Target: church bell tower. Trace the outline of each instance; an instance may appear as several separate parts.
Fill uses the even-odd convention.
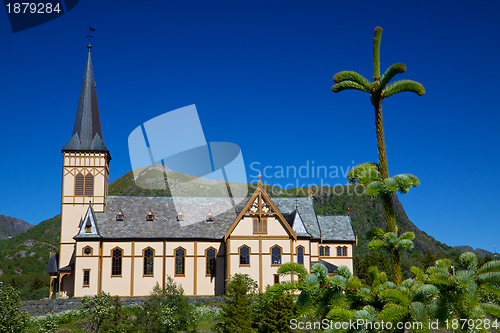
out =
[[[84,217],[90,202],[95,212],[104,212],[108,190],[109,164],[111,157],[109,152],[104,144],[96,93],[96,88],[91,58],[91,46],[89,42],[88,49],[88,55],[72,137],[62,150],[63,160],[61,220],[61,227],[59,261],[60,290],[68,296],[72,295],[73,291],[75,243],[74,236],[78,233],[80,220]],[[61,275],[64,271],[67,276],[62,279]]]

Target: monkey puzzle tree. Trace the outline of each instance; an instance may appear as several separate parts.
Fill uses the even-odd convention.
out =
[[[336,74],[333,79],[336,84],[331,88],[334,93],[349,89],[353,89],[368,92],[370,96],[371,102],[375,109],[375,119],[379,161],[378,165],[371,163],[361,165],[351,171],[349,178],[350,183],[360,183],[366,186],[370,195],[380,195],[384,208],[386,223],[386,231],[397,234],[394,208],[392,200],[393,194],[397,192],[407,193],[410,187],[415,187],[419,185],[419,180],[413,175],[405,174],[389,177],[382,113],[382,100],[401,92],[414,92],[421,97],[425,92],[424,87],[419,83],[409,80],[401,80],[388,85],[390,81],[395,75],[406,71],[406,66],[402,64],[392,64],[381,77],[380,72],[380,47],[382,32],[382,27],[376,27],[374,37],[374,83],[357,73],[350,71],[343,71]],[[391,260],[393,267],[395,281],[398,286],[401,282],[401,272],[396,268],[397,254],[391,250]]]

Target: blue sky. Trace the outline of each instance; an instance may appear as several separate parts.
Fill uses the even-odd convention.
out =
[[[240,145],[250,181],[268,165],[266,183],[285,185],[298,182],[292,175],[288,178],[274,177],[278,167],[322,166],[344,168],[377,159],[373,108],[366,93],[355,91],[331,92],[333,74],[343,70],[354,70],[371,79],[373,75],[373,28],[383,26],[381,57],[383,71],[396,61],[406,64],[407,72],[395,78],[417,80],[427,89],[424,97],[403,93],[384,100],[384,121],[390,174],[411,173],[421,178],[421,186],[400,197],[409,218],[422,230],[449,245],[469,245],[493,251],[500,235],[498,178],[499,153],[500,95],[497,91],[500,74],[499,3],[495,1],[444,1],[439,4],[428,1],[413,2],[389,1],[380,2],[298,1],[276,2],[252,1],[153,1],[149,2],[81,0],[75,8],[58,19],[28,30],[12,34],[5,11],[0,13],[1,63],[0,89],[2,124],[0,135],[0,214],[18,217],[35,224],[60,213],[62,165],[60,150],[71,137],[87,55],[86,24],[95,27],[92,55],[104,140],[112,155],[110,176],[113,181],[131,169],[128,151],[128,135],[140,124],[165,112],[196,103],[207,142],[226,141]],[[346,180],[339,171],[339,178],[322,177],[324,184],[345,184]],[[310,176],[298,178],[299,185],[318,184],[322,179]]]

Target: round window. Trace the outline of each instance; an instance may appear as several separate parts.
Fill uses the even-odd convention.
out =
[[[92,248],[88,248],[88,247],[84,249],[84,253],[87,255],[90,255],[92,250],[90,249]]]

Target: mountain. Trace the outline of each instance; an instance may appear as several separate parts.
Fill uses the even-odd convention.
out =
[[[60,223],[60,215],[45,221],[44,221],[13,237],[8,239],[0,240],[0,281],[13,285],[21,289],[23,299],[29,299],[30,298],[35,299],[47,297],[49,293],[49,279],[46,272],[46,268],[50,252],[58,251],[59,247]]]
[[[34,226],[21,219],[3,215],[0,215],[0,240],[5,239],[16,236],[16,235],[29,229]]]
[[[135,171],[131,171],[113,182],[109,186],[108,195],[138,196],[169,196],[173,193],[177,196],[211,196],[215,197],[226,196],[227,190],[226,183],[222,181],[209,179],[176,172],[171,170],[165,166],[159,164],[136,169]],[[244,197],[254,192],[256,184],[236,183],[231,183],[232,197]],[[274,187],[275,193],[284,194],[283,190]],[[271,187],[273,186],[266,186],[266,190]]]
[[[492,252],[479,248],[474,249],[471,246],[465,245],[461,246],[455,246],[454,248],[460,251],[461,253],[466,252],[471,252],[475,253],[479,256],[484,259],[487,256],[494,258],[495,256],[496,255]]]

